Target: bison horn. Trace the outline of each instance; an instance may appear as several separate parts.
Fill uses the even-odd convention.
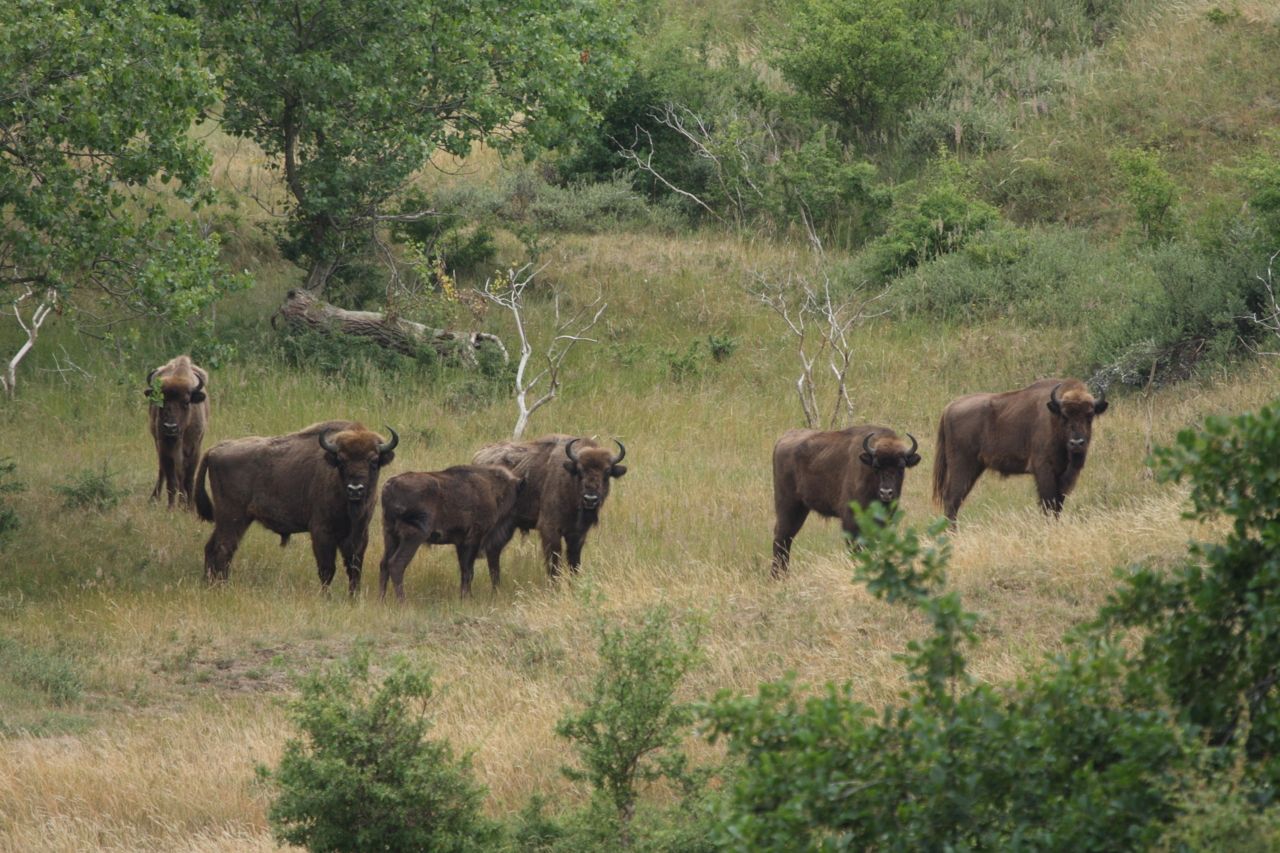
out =
[[[918,443],[916,439],[910,433],[906,433],[906,436],[911,440],[912,444],[911,448],[908,452],[907,456],[910,456],[915,453],[918,448]]]
[[[148,373],[145,384],[148,389],[152,388],[153,381],[156,374],[159,370],[159,368],[154,368]]]
[[[625,457],[626,453],[626,449],[622,442],[615,438],[613,439],[619,448],[619,453],[611,459],[611,465],[615,465],[621,462]]]
[[[1098,403],[1103,403],[1106,399],[1106,394],[1105,387],[1100,387],[1098,395],[1095,401],[1095,405]]]
[[[1058,396],[1058,392],[1061,387],[1062,383],[1057,383],[1059,384],[1055,385],[1051,392],[1051,402],[1056,405],[1060,406],[1061,402]]]
[[[378,453],[385,453],[391,451],[398,445],[399,437],[395,430],[388,425],[384,425],[384,428],[391,434],[391,441],[378,445]]]
[[[327,432],[322,432],[319,436],[319,444],[326,452],[337,454],[339,451],[338,447],[330,441],[329,441]]]
[[[197,384],[195,388],[192,393],[201,392],[204,386],[204,378],[200,373],[196,372]]]
[[[566,446],[565,451],[567,456],[572,462],[577,463],[578,459],[573,449],[574,446],[581,438],[572,438]]]
[[[862,446],[865,452],[874,456],[875,452],[870,446],[871,439],[877,434],[871,431],[864,439]]]

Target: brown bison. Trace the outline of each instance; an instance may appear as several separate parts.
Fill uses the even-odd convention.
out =
[[[910,447],[892,430],[881,426],[867,425],[832,432],[807,429],[789,429],[776,442],[773,453],[773,473],[776,516],[771,574],[777,579],[785,576],[789,568],[791,543],[812,510],[824,517],[838,518],[844,531],[851,537],[857,537],[858,528],[850,509],[852,502],[864,507],[877,500],[888,505],[900,496],[906,469],[919,464],[918,443],[908,432]]]
[[[625,446],[615,439],[618,449],[617,455],[588,438],[554,434],[524,442],[501,442],[486,446],[475,454],[472,462],[505,466],[526,482],[516,504],[516,527],[523,532],[536,528],[540,537],[548,574],[553,577],[558,575],[563,554],[567,559],[570,571],[576,573],[580,565],[582,548],[589,530],[598,523],[599,512],[608,496],[612,479],[622,477],[628,469],[621,463],[626,454]]]
[[[341,551],[353,595],[358,589],[379,472],[393,460],[399,436],[388,427],[390,442],[355,422],[336,420],[314,424],[298,432],[272,437],[248,437],[220,442],[207,452],[199,469],[195,504],[201,518],[216,524],[205,548],[205,570],[208,580],[227,579],[230,562],[246,529],[254,520],[281,536],[282,546],[293,533],[309,532],[321,582],[327,588],[335,574],[335,552]],[[206,488],[206,474],[213,493],[212,502]]]
[[[189,505],[202,442],[209,420],[209,403],[207,397],[208,373],[185,355],[181,355],[150,372],[146,380],[146,393],[151,402],[148,415],[150,433],[153,438],[158,459],[158,476],[150,499],[158,500],[163,485],[167,489],[169,507],[173,507],[178,498]]]
[[[1104,413],[1109,405],[1102,394],[1096,400],[1083,383],[1073,379],[1045,379],[1019,390],[1000,393],[979,393],[956,398],[944,410],[939,426],[933,476],[933,495],[954,525],[960,506],[981,474],[989,468],[1004,476],[1029,473],[1034,476],[1042,509],[1058,515],[1086,460],[1094,416]]]
[[[398,600],[404,600],[403,577],[406,568],[421,545],[450,544],[455,545],[460,571],[462,596],[470,596],[475,558],[482,550],[487,557],[492,587],[496,591],[500,582],[499,554],[514,535],[516,500],[524,482],[505,467],[492,465],[460,465],[437,472],[410,472],[391,478],[382,490],[383,525],[385,549],[380,568],[380,597],[385,598],[388,581],[393,581]]]

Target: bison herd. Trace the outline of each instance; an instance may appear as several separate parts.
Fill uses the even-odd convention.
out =
[[[279,535],[283,546],[293,533],[309,533],[321,583],[327,588],[335,575],[337,554],[341,553],[351,594],[358,591],[380,472],[393,461],[399,436],[387,426],[388,438],[350,421],[326,421],[283,436],[230,439],[216,444],[200,459],[200,447],[209,422],[208,373],[184,354],[151,371],[147,378],[150,429],[159,462],[153,501],[166,486],[170,507],[180,498],[215,527],[205,547],[205,576],[224,581],[242,536],[253,521]],[[503,441],[480,448],[469,465],[391,476],[382,489],[384,552],[380,567],[380,594],[385,597],[389,582],[402,601],[404,571],[421,545],[452,544],[457,551],[462,595],[470,595],[475,560],[483,552],[495,591],[500,583],[500,554],[516,531],[539,531],[547,574],[557,577],[564,563],[576,574],[587,534],[597,523],[613,479],[624,476],[625,445],[615,440],[616,452],[588,438],[557,434],[522,442]],[[967,395],[952,401],[942,412],[934,453],[933,496],[954,526],[961,505],[983,471],[1033,475],[1043,511],[1057,516],[1085,464],[1095,416],[1105,412],[1109,403],[1075,379],[1044,379],[1016,391]],[[838,519],[848,535],[858,534],[850,506],[897,502],[907,470],[921,461],[917,439],[886,427],[869,425],[837,431],[790,429],[774,443],[773,468],[775,520],[771,574],[779,578],[787,574],[792,541],[811,512]]]

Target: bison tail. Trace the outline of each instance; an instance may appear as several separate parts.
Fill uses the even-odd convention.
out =
[[[197,512],[200,518],[206,521],[214,521],[213,505],[206,488],[206,477],[209,457],[206,453],[201,462],[198,470],[195,494],[195,500]]]
[[[946,421],[945,414],[940,420],[934,452],[933,481],[933,499],[936,504],[942,505],[944,501],[943,495],[948,471],[947,458]]]

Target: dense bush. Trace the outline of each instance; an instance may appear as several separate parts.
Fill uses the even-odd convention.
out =
[[[942,4],[933,0],[790,0],[780,8],[781,27],[771,46],[770,60],[788,82],[811,104],[814,111],[849,131],[862,132],[893,126],[903,109],[925,99],[939,83],[953,31],[943,22]]]
[[[849,684],[805,698],[788,682],[763,686],[755,697],[720,696],[708,715],[712,730],[741,765],[733,780],[721,838],[726,845],[766,850],[823,849],[1045,849],[1131,850],[1153,842],[1175,810],[1176,783],[1189,758],[1177,732],[1160,711],[1114,701],[1124,656],[1115,647],[1100,642],[1049,663],[1025,682],[997,687],[975,683],[966,673],[964,649],[975,641],[976,615],[964,610],[956,593],[942,593],[948,546],[921,539],[915,531],[901,532],[880,506],[859,513],[863,548],[857,551],[858,574],[876,597],[916,607],[932,627],[926,639],[911,642],[903,656],[912,682],[901,703],[878,713],[855,700]]]
[[[7,496],[24,490],[25,484],[15,478],[16,464],[12,459],[5,457],[0,457],[0,546],[4,545],[20,525],[20,520],[16,509],[10,505]]]
[[[399,850],[465,851],[489,849],[498,839],[498,827],[480,813],[485,790],[472,780],[468,760],[455,758],[447,743],[426,738],[429,725],[427,710],[432,691],[428,674],[399,660],[380,683],[371,686],[368,652],[357,652],[348,662],[303,679],[301,696],[290,704],[291,717],[303,736],[289,739],[275,770],[259,767],[259,774],[274,793],[268,817],[278,840],[316,851]]]
[[[1144,238],[1155,243],[1174,238],[1181,223],[1177,187],[1163,167],[1158,152],[1140,149],[1119,148],[1111,151],[1110,158],[1113,167],[1118,172]]]
[[[60,484],[54,486],[54,490],[63,496],[63,508],[68,509],[89,509],[97,511],[104,511],[115,507],[128,491],[116,482],[116,472],[109,471],[105,461],[100,469],[84,469],[74,474],[71,478]]]
[[[370,371],[393,375],[431,370],[437,366],[439,358],[434,348],[427,346],[419,347],[412,356],[381,346],[372,339],[338,333],[324,333],[302,326],[284,323],[275,340],[281,358],[291,367],[344,378],[359,377]]]
[[[1189,562],[1171,573],[1144,568],[1134,573],[1103,611],[1105,626],[1143,629],[1143,641],[1131,674],[1136,691],[1152,689],[1171,703],[1190,730],[1223,752],[1221,762],[1228,763],[1240,754],[1259,800],[1272,803],[1280,791],[1280,685],[1280,510],[1280,478],[1275,477],[1275,461],[1280,455],[1280,405],[1274,404],[1250,415],[1208,418],[1201,429],[1180,432],[1174,446],[1156,451],[1157,468],[1163,480],[1190,482],[1192,508],[1186,516],[1203,522],[1224,516],[1232,525],[1223,542],[1193,545]]]

